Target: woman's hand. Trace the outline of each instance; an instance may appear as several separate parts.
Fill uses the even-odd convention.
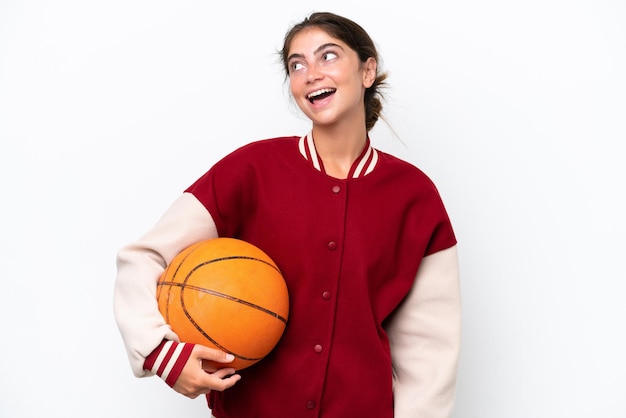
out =
[[[233,354],[228,354],[219,350],[196,344],[193,349],[189,358],[173,387],[174,390],[192,399],[207,394],[212,390],[222,391],[235,385],[241,379],[241,375],[235,374],[235,369],[226,365],[234,360]],[[218,363],[224,364],[225,368],[218,368],[209,366]]]

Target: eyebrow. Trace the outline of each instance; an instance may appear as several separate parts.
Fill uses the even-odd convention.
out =
[[[316,55],[323,50],[330,47],[337,47],[343,50],[343,48],[339,45],[335,43],[325,43],[316,48],[313,54]],[[295,53],[293,54],[292,54],[288,57],[287,61],[290,61],[295,58],[303,58],[304,56],[303,54]]]

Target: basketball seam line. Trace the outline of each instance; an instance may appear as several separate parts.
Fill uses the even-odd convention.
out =
[[[287,319],[277,313],[245,300],[236,297],[212,290],[196,286],[183,283],[173,282],[161,282],[160,285],[165,286],[174,286],[182,288],[187,289],[195,290],[201,292],[233,301],[263,312],[273,317],[274,317],[282,322],[287,323]]]

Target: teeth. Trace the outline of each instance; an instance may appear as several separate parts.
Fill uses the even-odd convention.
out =
[[[312,99],[318,96],[326,93],[330,93],[334,92],[334,89],[326,88],[324,88],[311,93],[307,96],[308,99]]]

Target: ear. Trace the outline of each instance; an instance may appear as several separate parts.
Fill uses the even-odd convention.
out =
[[[376,78],[377,70],[377,62],[373,57],[369,57],[363,64],[363,84],[365,88],[371,87],[374,82]]]

